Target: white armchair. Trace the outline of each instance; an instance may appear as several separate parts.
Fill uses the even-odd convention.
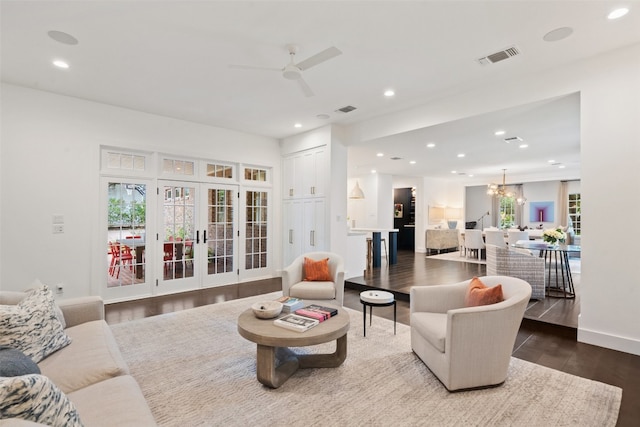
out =
[[[303,299],[324,300],[334,300],[341,306],[343,305],[344,291],[344,262],[341,256],[330,252],[310,252],[297,257],[289,266],[282,270],[282,281],[283,295],[295,297]],[[333,281],[304,281],[304,259],[305,257],[318,261],[328,258],[328,264],[330,275]]]
[[[410,293],[411,346],[413,350],[449,391],[498,385],[505,381],[514,344],[531,292],[529,284],[520,279],[502,276],[486,276],[479,278],[488,288],[502,283],[504,301],[494,304],[471,307],[465,307],[465,296],[471,280],[449,285],[425,286],[412,287]]]

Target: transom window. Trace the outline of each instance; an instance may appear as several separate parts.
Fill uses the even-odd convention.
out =
[[[206,168],[207,170],[207,176],[211,177],[220,178],[233,179],[233,167],[229,165],[218,164],[214,164],[208,163]]]
[[[194,176],[194,161],[168,159],[164,158],[163,161],[163,173],[166,173],[179,175]]]
[[[114,152],[108,152],[106,165],[108,169],[116,169],[132,171],[144,171],[146,166],[145,161],[145,156]]]
[[[267,182],[267,169],[252,168],[246,167],[248,168],[244,168],[244,180]]]

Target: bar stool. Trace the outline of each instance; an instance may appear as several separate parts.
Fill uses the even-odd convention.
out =
[[[368,266],[372,265],[373,259],[373,239],[369,237],[365,240],[367,240],[367,264]],[[388,256],[388,252],[385,238],[381,238],[381,243],[384,245],[385,257],[388,265],[389,261]]]

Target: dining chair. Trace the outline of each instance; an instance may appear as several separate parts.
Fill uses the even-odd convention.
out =
[[[489,244],[494,245],[500,247],[506,248],[507,245],[505,240],[504,231],[502,230],[485,230],[485,244]]]
[[[465,244],[466,256],[469,257],[470,252],[476,251],[478,260],[482,259],[481,258],[481,250],[485,248],[485,244],[483,238],[481,230],[465,230]]]
[[[116,278],[119,278],[120,271],[121,267],[128,263],[131,271],[133,271],[133,255],[130,248],[127,246],[121,246],[115,242],[110,242],[111,246],[111,250],[112,260],[109,271],[110,275],[116,275]]]
[[[509,230],[508,233],[508,245],[511,246],[515,245],[519,240],[523,240],[528,241],[529,239],[529,232],[525,230],[526,231],[513,230]]]
[[[459,248],[460,256],[466,256],[465,240],[465,236],[459,229],[458,231],[458,244]]]

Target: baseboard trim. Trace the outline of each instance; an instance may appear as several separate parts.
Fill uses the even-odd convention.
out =
[[[578,327],[577,341],[579,342],[594,345],[627,353],[640,356],[640,341],[626,337],[617,336]]]

